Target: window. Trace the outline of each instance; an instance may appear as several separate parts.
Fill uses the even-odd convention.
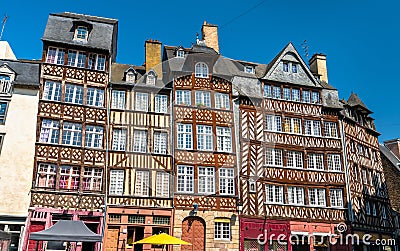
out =
[[[290,88],[283,88],[283,99],[286,100],[291,100],[291,93]]]
[[[304,125],[305,135],[319,136],[323,135],[321,133],[321,125],[320,121],[310,120],[304,120]]]
[[[283,186],[273,185],[266,185],[266,202],[269,203],[283,203]]]
[[[79,167],[64,166],[60,166],[60,175],[59,188],[62,189],[74,190],[78,190],[79,187],[80,171]]]
[[[102,71],[106,70],[105,69],[106,56],[97,54],[90,53],[88,59],[88,69]]]
[[[308,169],[323,170],[324,170],[323,159],[323,154],[312,153],[308,155]]]
[[[247,73],[251,74],[255,74],[255,68],[252,66],[245,66],[244,68],[244,72]]]
[[[82,126],[81,124],[65,122],[64,121],[63,130],[62,144],[76,146],[81,146],[82,142]]]
[[[235,188],[234,183],[235,185],[234,169],[232,168],[221,168],[218,170],[219,174],[219,191],[220,195],[234,195],[235,193]]]
[[[361,144],[357,144],[357,154],[359,155],[363,155],[363,146]]]
[[[36,182],[36,186],[38,187],[51,188],[55,188],[56,174],[57,166],[52,164],[48,164],[41,163],[38,167]]]
[[[270,85],[265,84],[264,87],[264,97],[272,97],[272,86]]]
[[[282,150],[280,149],[266,148],[265,160],[265,164],[269,166],[283,166]]]
[[[214,168],[212,167],[199,167],[198,170],[198,193],[209,194],[214,194],[215,192],[215,177]]]
[[[312,91],[312,103],[317,104],[321,103],[320,102],[320,93],[315,91]]]
[[[130,71],[126,73],[126,77],[124,78],[126,78],[126,82],[133,83],[135,82],[135,73],[132,71]]]
[[[289,70],[289,63],[287,62],[283,62],[283,70],[284,72],[288,72]]]
[[[214,237],[215,240],[230,240],[230,220],[228,219],[223,219],[222,218],[223,222],[215,222]]]
[[[300,90],[298,89],[292,89],[292,100],[295,101],[300,101]]]
[[[282,120],[281,116],[270,115],[266,115],[266,130],[271,131],[277,132],[281,132],[282,130]]]
[[[138,196],[149,196],[149,172],[147,171],[136,171],[135,176],[135,195]]]
[[[111,108],[118,109],[125,109],[125,91],[119,90],[112,90],[112,99]]]
[[[211,101],[210,92],[206,91],[196,91],[195,94],[195,98],[196,106],[211,107]]]
[[[87,90],[87,99],[86,103],[90,106],[103,107],[104,97],[104,90],[96,88],[89,87]]]
[[[386,209],[384,205],[382,203],[381,208],[382,213],[381,211],[382,217],[383,219],[387,219]]]
[[[208,68],[207,64],[203,63],[204,62],[200,62],[195,65],[195,77],[202,78],[208,78],[209,71]]]
[[[63,49],[51,47],[50,46],[47,53],[46,62],[47,63],[62,65],[64,64],[65,52],[65,50]]]
[[[310,91],[308,90],[303,90],[302,92],[303,102],[308,103],[312,102],[311,101]]]
[[[169,225],[170,223],[170,217],[164,216],[153,216],[153,224],[164,225]]]
[[[358,181],[359,173],[358,175],[359,170],[358,172],[358,166],[356,165],[354,165],[354,180],[357,181]]]
[[[231,133],[231,128],[225,127],[217,127],[217,145],[218,151],[227,152],[232,152],[232,145],[231,138],[232,140]]]
[[[158,113],[167,113],[168,111],[168,96],[166,95],[155,95],[155,112]]]
[[[39,142],[46,143],[53,143],[58,144],[59,142],[60,128],[60,122],[58,121],[46,119],[45,118],[42,122],[40,135],[39,140]]]
[[[376,203],[372,203],[372,214],[373,216],[377,216]]]
[[[58,82],[46,81],[44,87],[43,92],[43,96],[42,96],[44,100],[61,101],[61,83]]]
[[[285,119],[284,128],[284,132],[294,133],[299,134],[301,133],[301,119],[297,118],[292,118],[286,117]]]
[[[70,66],[81,68],[85,68],[86,60],[86,55],[84,52],[80,52],[73,50],[69,50],[68,53],[68,58],[67,65]]]
[[[167,154],[167,142],[168,134],[165,132],[161,132],[157,131],[155,132],[154,133],[154,153],[159,154]]]
[[[78,40],[87,40],[88,30],[88,28],[84,26],[78,26],[76,29],[76,33],[75,38]]]
[[[177,127],[177,139],[178,143],[177,148],[180,149],[192,149],[192,125],[190,124],[178,124]]]
[[[329,154],[327,155],[328,161],[328,170],[333,171],[342,171],[341,167],[341,163],[340,156],[339,154]]]
[[[343,193],[342,189],[331,189],[330,192],[330,201],[331,207],[343,207]]]
[[[113,142],[112,149],[115,150],[120,151],[124,151],[126,148],[126,130],[124,129],[114,129],[113,132]]]
[[[366,169],[362,169],[362,178],[363,184],[367,184],[368,183],[367,174],[367,170]]]
[[[370,169],[368,172],[369,181],[369,185],[373,186],[371,185],[373,185],[373,177],[372,172]]]
[[[134,140],[133,151],[136,152],[140,152],[144,153],[147,152],[147,132],[144,130],[135,130],[134,133]]]
[[[334,122],[326,122],[324,123],[325,135],[327,137],[333,137],[337,138],[338,136],[337,128],[337,124]]]
[[[155,83],[156,77],[154,73],[150,72],[149,72],[146,77],[146,84],[151,85],[155,85]]]
[[[141,224],[145,224],[145,216],[139,215],[128,215],[128,223]]]
[[[193,166],[189,166],[179,165],[177,167],[178,170],[177,175],[177,181],[178,179],[177,186],[177,190],[178,192],[187,193],[193,193],[194,191],[194,173]]]
[[[281,99],[282,98],[281,95],[281,90],[280,86],[273,86],[273,98]]]
[[[310,205],[319,206],[325,206],[326,204],[325,193],[325,189],[315,188],[309,188],[309,201]]]
[[[148,110],[148,93],[144,93],[136,92],[135,97],[135,110],[138,111],[142,111],[147,112]]]
[[[225,109],[229,110],[230,108],[229,94],[221,93],[216,92],[215,95],[215,108],[220,109]]]
[[[6,102],[0,102],[0,124],[4,124],[5,122],[7,110],[8,103]]]
[[[77,104],[83,104],[83,86],[74,85],[70,84],[66,84],[65,97],[65,102]]]
[[[124,176],[124,171],[122,170],[111,170],[110,173],[110,180],[109,193],[113,195],[121,195],[123,194]]]
[[[169,173],[163,172],[157,172],[156,177],[156,196],[161,197],[169,197]]]
[[[298,68],[296,63],[291,63],[292,67],[292,71],[293,73],[297,73],[298,72]]]
[[[288,187],[288,204],[299,205],[304,205],[304,188],[300,187]]]
[[[191,104],[191,92],[187,90],[177,90],[176,93],[176,101],[175,101],[177,105],[186,105],[190,106]]]
[[[197,149],[199,150],[208,151],[212,151],[213,149],[213,141],[212,126],[201,125],[197,125]]]
[[[367,215],[371,215],[371,210],[369,201],[365,201],[365,210]]]
[[[295,151],[287,151],[287,167],[300,168],[304,167],[303,166],[303,157],[301,152]]]
[[[185,53],[184,50],[177,50],[176,55],[176,57],[180,58],[184,58],[185,57]]]
[[[102,184],[102,180],[103,170],[100,168],[84,168],[83,183],[83,190],[97,191],[101,191]]]
[[[102,148],[103,134],[103,127],[101,126],[96,126],[86,125],[86,136],[85,143],[86,147]]]

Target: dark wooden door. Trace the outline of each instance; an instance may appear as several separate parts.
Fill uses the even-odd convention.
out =
[[[182,223],[182,240],[186,241],[192,244],[191,246],[189,245],[182,245],[181,247],[181,251],[204,251],[205,249],[205,226],[204,222],[201,218],[195,217],[190,217],[185,219]]]

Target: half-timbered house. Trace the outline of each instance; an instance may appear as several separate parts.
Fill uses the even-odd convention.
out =
[[[161,59],[161,42],[149,40],[145,42],[146,53],[146,65],[141,67],[121,64],[113,64],[111,82],[109,86],[110,104],[109,155],[109,174],[107,205],[107,227],[105,239],[105,251],[126,250],[161,250],[162,246],[146,245],[133,245],[134,242],[161,232],[172,234],[172,225],[173,221],[172,210],[172,147],[171,142],[170,95],[171,89],[162,82]]]
[[[240,218],[240,250],[328,250],[330,246],[327,238],[322,238],[334,233],[336,225],[346,220],[346,180],[342,154],[341,132],[338,119],[340,107],[337,91],[327,83],[325,55],[316,55],[310,60],[311,71],[290,42],[261,73],[255,68],[256,74],[263,74],[258,81],[244,81],[238,88],[239,111],[240,151],[240,197],[243,208]],[[321,65],[325,65],[325,72],[316,72],[321,69]],[[296,246],[288,239],[294,236]],[[279,235],[284,241],[278,242]]]
[[[59,220],[64,219],[82,220],[93,232],[101,234],[103,225],[103,210],[105,190],[105,165],[106,161],[105,141],[107,118],[106,106],[107,98],[105,94],[107,89],[111,62],[115,61],[118,20],[70,13],[50,14],[42,39],[43,43],[43,51],[40,81],[40,97],[37,118],[37,130],[34,167],[31,194],[30,209],[26,229],[24,250],[35,250],[34,243],[28,240],[30,233],[46,229]],[[47,249],[63,249],[63,242],[50,242],[40,243],[39,248],[46,246]],[[76,249],[90,249],[99,250],[100,244],[82,243]]]
[[[371,116],[371,112],[358,96],[353,92],[347,101],[342,100],[344,108],[343,113],[343,126],[346,157],[349,175],[349,192],[351,200],[351,211],[350,220],[352,233],[356,234],[362,237],[366,234],[371,235],[370,242],[373,243],[378,240],[384,239],[387,240],[392,238],[393,228],[393,224],[387,186],[382,164],[382,160],[379,148],[378,137],[380,135],[377,131],[374,124],[374,120]],[[379,245],[366,245],[360,242],[355,245],[354,249],[358,251],[365,250],[379,250]],[[390,246],[385,249],[390,250]]]

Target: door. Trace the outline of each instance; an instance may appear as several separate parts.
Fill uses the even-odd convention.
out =
[[[30,228],[29,229],[29,233],[31,233],[41,231],[45,229],[45,223],[43,222],[31,222]],[[28,251],[35,251],[36,249],[36,241],[32,240],[29,240],[28,245]],[[43,249],[42,248],[42,242],[39,242],[38,249],[39,250]]]
[[[186,241],[192,244],[191,246],[189,245],[182,245],[181,247],[181,251],[204,251],[205,249],[205,224],[203,220],[201,218],[197,217],[187,217],[182,223],[182,240]]]
[[[105,251],[116,251],[118,250],[119,232],[119,227],[108,227],[107,232],[107,234],[105,242]]]
[[[83,242],[82,245],[82,251],[95,251],[95,244],[97,243],[91,242]],[[98,223],[85,223],[85,224],[92,232],[97,233]]]

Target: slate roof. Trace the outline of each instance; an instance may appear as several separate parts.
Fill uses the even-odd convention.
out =
[[[399,167],[400,161],[394,153],[388,148],[384,145],[383,144],[379,144],[379,147],[381,152],[392,164],[400,173],[400,165]]]
[[[63,13],[50,14],[48,20],[42,40],[49,42],[56,42],[71,45],[81,46],[98,49],[105,50],[114,55],[116,54],[116,45],[118,20],[79,14],[65,12]],[[90,24],[92,28],[89,33],[88,41],[86,42],[77,41],[73,40],[74,36],[74,21],[83,21]]]
[[[358,96],[357,94],[353,93],[352,92],[349,98],[348,97],[347,103],[348,105],[354,107],[358,106],[363,108],[364,109],[369,112],[371,112]]]
[[[33,62],[25,62],[10,60],[0,60],[0,66],[6,64],[10,68],[16,73],[16,76],[14,81],[14,85],[31,86],[35,87],[39,87],[40,85],[39,76],[40,78],[40,64],[38,61],[37,63]]]

